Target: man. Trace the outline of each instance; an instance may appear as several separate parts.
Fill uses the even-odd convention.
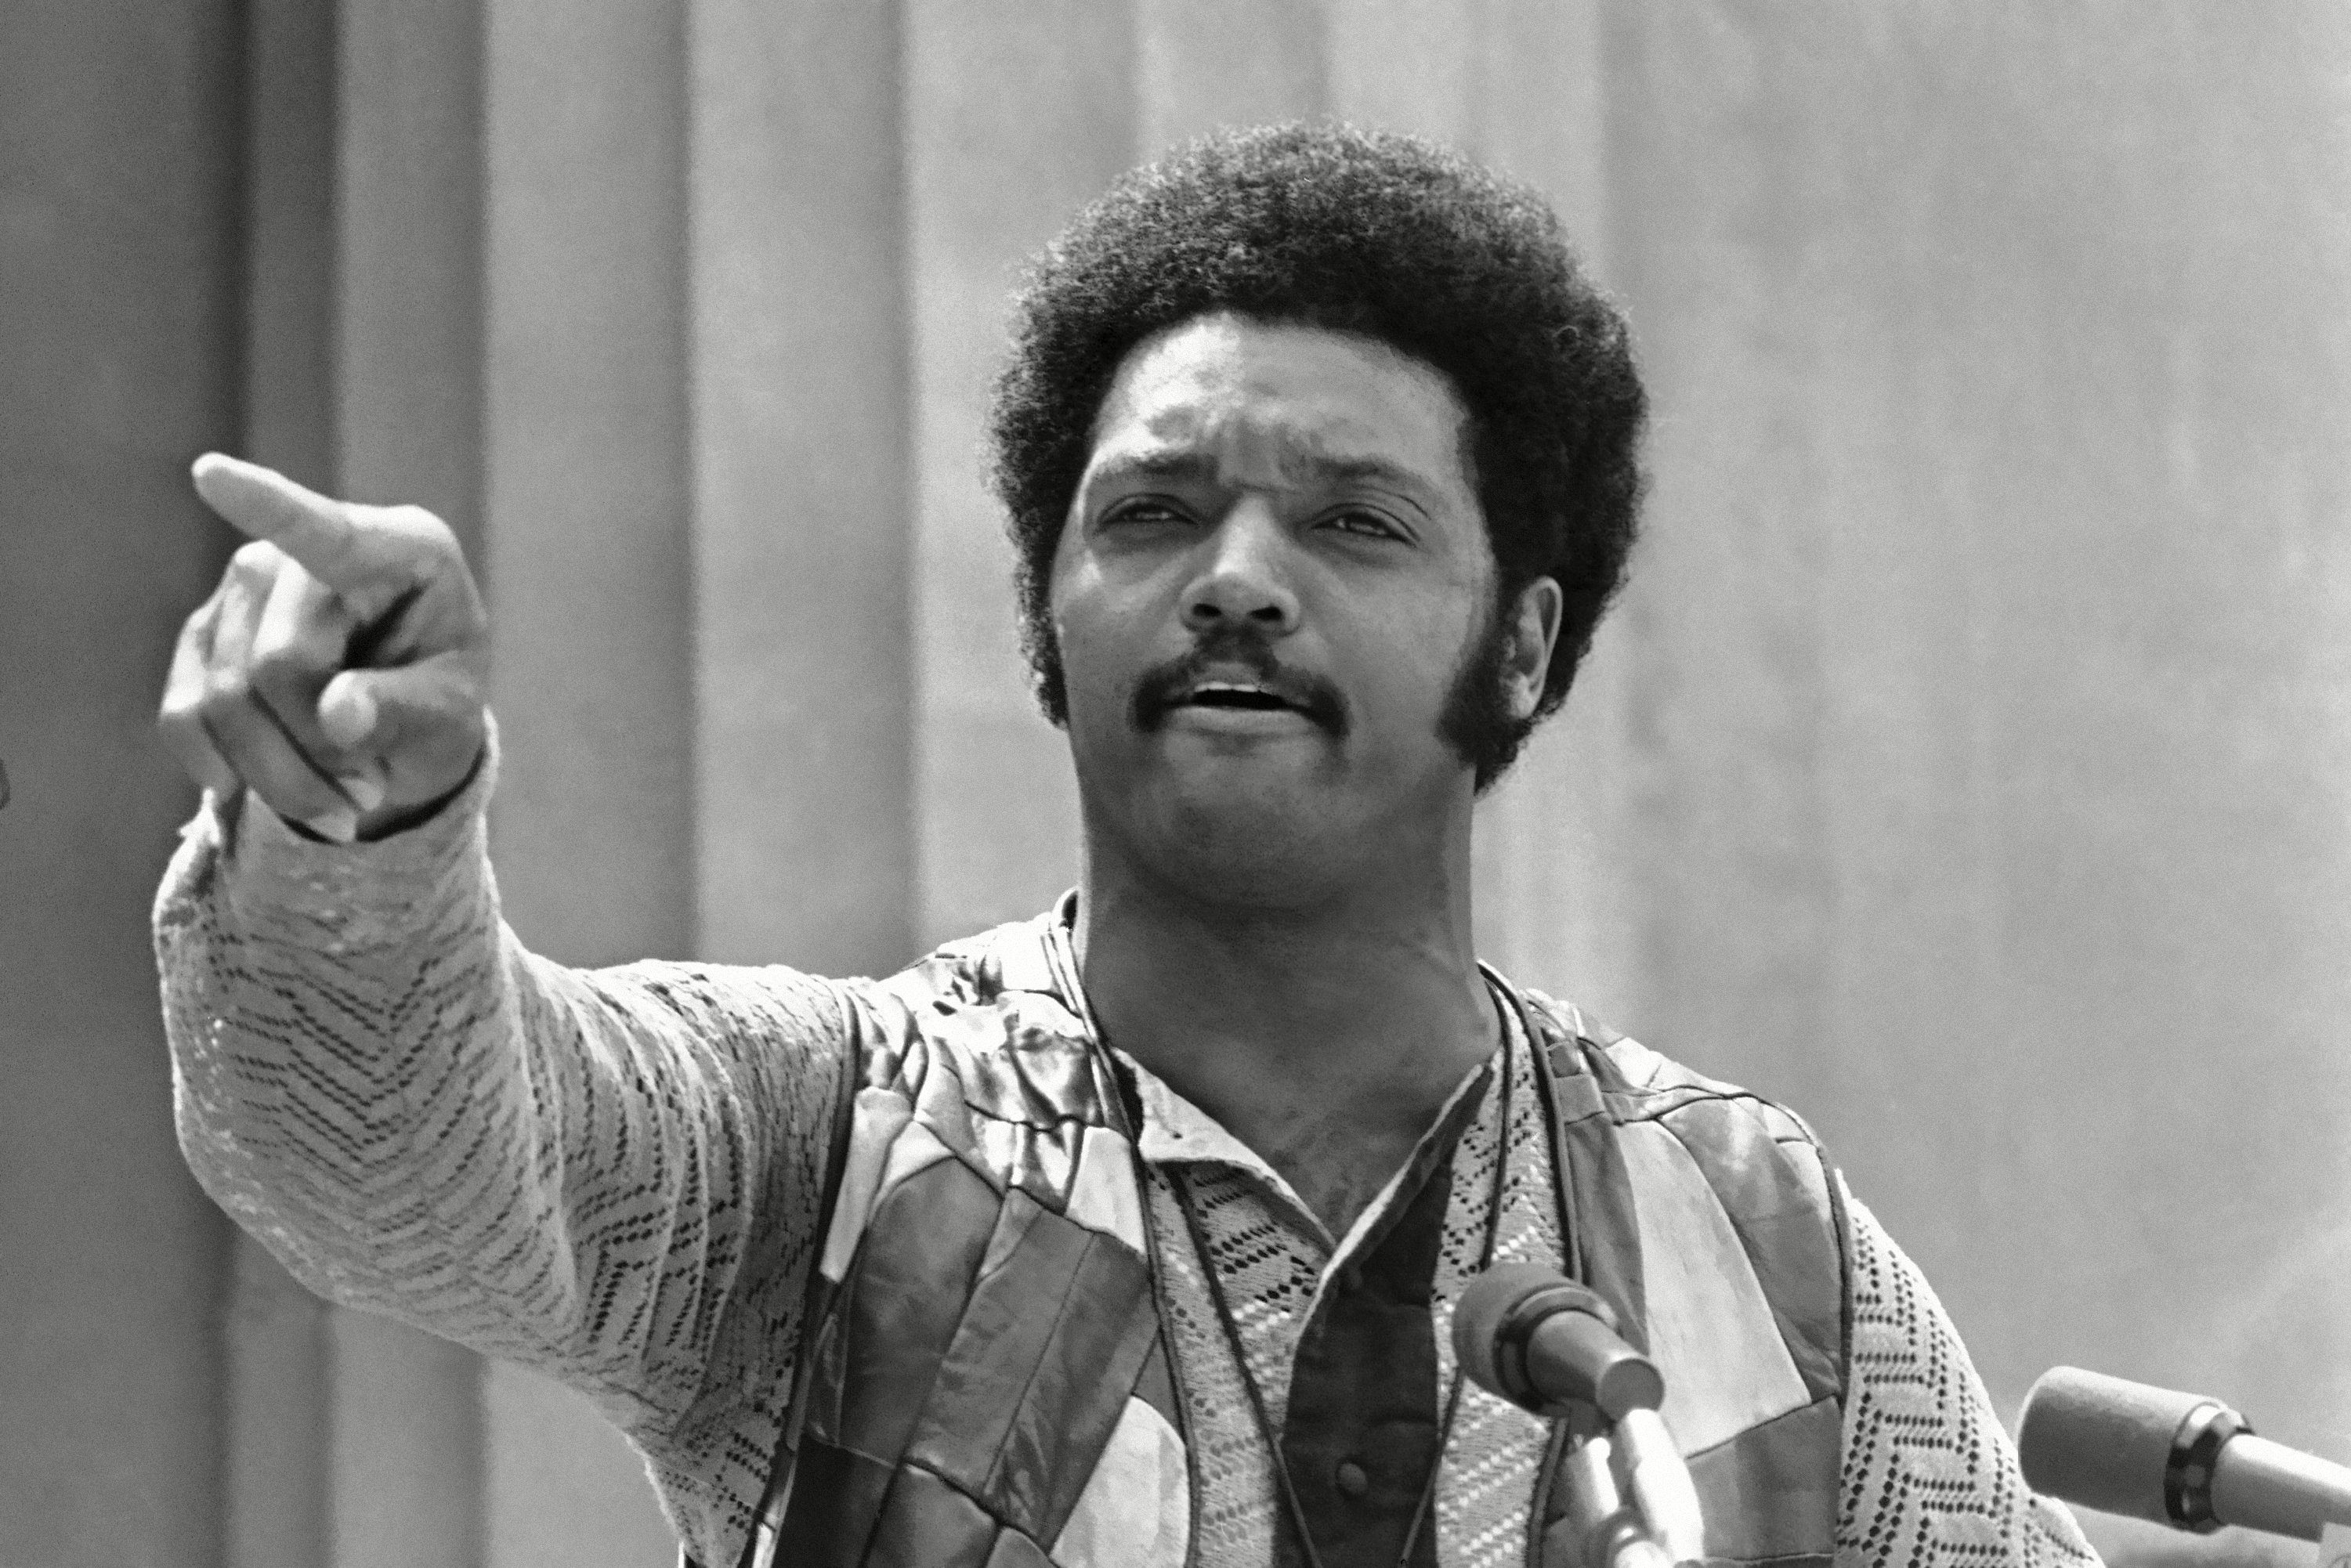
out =
[[[499,922],[480,828],[496,752],[482,701],[483,612],[447,530],[420,512],[343,506],[223,457],[197,465],[206,501],[254,537],[181,639],[162,723],[208,797],[158,902],[158,938],[186,1152],[206,1187],[312,1287],[550,1373],[586,1391],[643,1448],[689,1556],[702,1563],[1574,1563],[1591,1561],[1565,1431],[1463,1383],[1447,1339],[1454,1301],[1491,1262],[1530,1260],[1587,1280],[1661,1364],[1715,1560],[2093,1561],[2064,1511],[2032,1497],[1935,1299],[1785,1111],[1685,1070],[1478,966],[1469,944],[1471,805],[1565,693],[1633,540],[1643,400],[1620,319],[1580,277],[1539,202],[1418,141],[1296,128],[1214,139],[1121,183],[1039,262],[994,415],[997,478],[1018,548],[1024,633],[1045,712],[1068,733],[1082,811],[1081,885],[1053,912],[953,946],[883,983],[673,963],[575,972],[531,956]]]

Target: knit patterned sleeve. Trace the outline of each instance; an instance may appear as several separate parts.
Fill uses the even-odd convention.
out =
[[[1851,1337],[1835,1561],[1838,1568],[2094,1568],[2100,1561],[2063,1503],[2033,1493],[2023,1479],[2012,1447],[1949,1319],[1922,1273],[1884,1231],[1868,1209],[1846,1195]]]
[[[209,801],[186,831],[157,900],[155,932],[182,1149],[204,1189],[313,1291],[549,1374],[584,1392],[647,1450],[674,1511],[740,1511],[733,1492],[754,1492],[784,1397],[802,1282],[819,1239],[825,1166],[851,1038],[842,999],[831,983],[788,970],[653,963],[592,971],[568,968],[528,953],[501,922],[482,825],[496,756],[465,794],[426,824],[376,844],[329,846],[298,836],[256,801],[228,814]]]

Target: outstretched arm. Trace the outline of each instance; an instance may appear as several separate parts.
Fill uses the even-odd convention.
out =
[[[546,1372],[586,1391],[631,1432],[654,1441],[700,1395],[730,1312],[774,1320],[797,1302],[745,1298],[799,1267],[812,1248],[848,1036],[842,1002],[825,981],[787,971],[650,963],[599,971],[571,970],[528,952],[501,923],[483,848],[484,776],[431,824],[378,844],[325,845],[303,841],[256,801],[227,818],[211,800],[191,827],[156,904],[156,936],[183,1152],[207,1190],[313,1290]]]
[[[790,971],[665,964],[575,971],[528,953],[500,921],[482,817],[496,769],[495,734],[478,700],[480,604],[447,531],[423,513],[343,507],[258,469],[200,466],[206,498],[257,535],[182,636],[162,726],[208,793],[157,899],[156,937],[183,1150],[204,1187],[312,1289],[548,1373],[586,1392],[648,1451],[681,1529],[705,1552],[756,1499],[780,1419],[852,1040],[845,1002],[833,984]]]

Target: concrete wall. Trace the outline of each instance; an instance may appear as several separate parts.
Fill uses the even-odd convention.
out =
[[[1603,736],[1617,789],[1591,883],[1619,925],[1593,977],[1613,1013],[1710,1070],[1785,1095],[1815,1121],[1858,1190],[1935,1279],[2003,1407],[2055,1360],[2223,1395],[2277,1439],[2351,1459],[2351,15],[2331,5],[2036,7],[1727,5],[1614,8],[1605,33],[1611,272],[1628,297],[1658,402],[1651,539],[1593,694],[1546,764],[1573,769],[1575,725]],[[1581,980],[1525,915],[1510,935],[1531,971]],[[1572,885],[1556,891],[1562,930],[1586,920]]]
[[[188,800],[148,727],[179,619],[206,593],[227,552],[183,484],[188,454],[239,429],[235,8],[224,0],[159,10],[130,0],[0,6],[0,747],[15,797],[0,816],[0,1563],[207,1566],[220,1561],[222,1337],[230,1255],[227,1225],[186,1179],[174,1143],[144,912]]]
[[[2229,1394],[2279,1439],[2351,1458],[2351,1061],[2343,1051],[2351,931],[2351,578],[2343,429],[2351,406],[2350,138],[2340,99],[2351,34],[2339,9],[2262,7],[2214,32],[2116,13],[1984,33],[1960,14],[1907,36],[1763,38],[1724,21],[1646,41],[1665,104],[1685,63],[1737,61],[1773,89],[1655,121],[1657,185],[1713,207],[1650,235],[1656,315],[1688,325],[1661,372],[1691,409],[1667,514],[1721,518],[1732,543],[1687,572],[1717,630],[1695,617],[1644,646],[1657,712],[1677,677],[1719,680],[1725,711],[1762,716],[1748,754],[1770,758],[1761,792],[1718,734],[1665,720],[1656,823],[1679,845],[1656,862],[1685,891],[1645,917],[1656,1017],[1722,1037],[1741,1003],[1769,994],[1782,1011],[1754,1069],[1816,1106],[1855,1171],[1937,1278],[2004,1399],[2052,1358]],[[1697,453],[1729,380],[1745,387],[1750,461]],[[1725,322],[1698,303],[1734,267],[1768,290],[1768,311]],[[1764,852],[1731,906],[1699,903],[1736,836]],[[1742,586],[1759,577],[1791,589],[1757,625]],[[1788,218],[1740,220],[1728,183]],[[1779,659],[1724,658],[1720,626]],[[1726,988],[1689,1007],[1700,968]]]
[[[1020,682],[999,524],[979,485],[978,418],[1015,266],[1119,169],[1210,124],[1327,112],[1443,135],[1544,188],[1634,315],[1657,405],[1650,540],[1569,709],[1484,810],[1479,938],[1489,956],[1706,1068],[1790,1098],[1938,1284],[2003,1406],[2051,1361],[2072,1360],[2231,1397],[2270,1435],[2351,1460],[2351,1072],[2337,1037],[2351,976],[2351,531],[2341,430],[2351,423],[2350,19],[2323,3],[2116,8],[1521,0],[809,0],[253,3],[245,6],[17,5],[1,18],[0,744],[19,797],[0,818],[0,1563],[655,1564],[670,1549],[632,1457],[567,1393],[306,1297],[201,1203],[172,1151],[142,914],[185,794],[145,732],[169,635],[226,549],[179,483],[189,454],[225,442],[353,495],[434,505],[465,536],[490,590],[508,767],[493,828],[511,915],[528,941],[573,962],[678,952],[866,971],[1049,899],[1074,874],[1067,763]],[[2161,1552],[2101,1525],[2120,1558]]]

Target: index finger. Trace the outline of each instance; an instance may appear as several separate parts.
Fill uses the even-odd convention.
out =
[[[216,514],[252,538],[274,543],[290,558],[333,590],[340,591],[359,587],[363,575],[357,535],[346,506],[310,490],[273,469],[211,451],[197,458],[191,471],[196,492]]]

